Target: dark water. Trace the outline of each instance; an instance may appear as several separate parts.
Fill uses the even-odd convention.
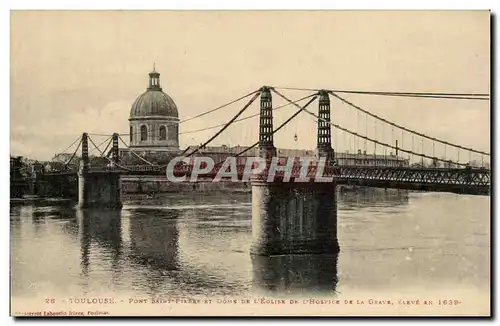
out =
[[[12,205],[10,214],[12,297],[19,299],[36,296],[105,295],[129,295],[147,297],[167,293],[171,296],[277,294],[330,292],[334,295],[397,293],[407,295],[429,290],[446,294],[459,289],[465,294],[489,296],[490,278],[490,197],[429,193],[351,194],[341,195],[338,200],[338,234],[341,251],[338,256],[253,258],[248,254],[251,241],[251,198],[249,194],[203,195],[199,194],[171,195],[154,199],[125,200],[122,212],[74,210],[71,205],[54,202],[41,202],[29,205]]]

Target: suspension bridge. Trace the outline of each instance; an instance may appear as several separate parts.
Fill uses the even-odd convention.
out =
[[[489,162],[490,153],[458,144],[416,131],[373,113],[346,99],[342,93],[363,93],[376,96],[434,98],[453,100],[488,101],[488,94],[412,93],[367,92],[315,89],[299,89],[311,93],[295,101],[283,94],[285,89],[292,91],[297,89],[264,86],[233,101],[177,123],[198,119],[237,102],[246,100],[245,104],[226,123],[201,129],[194,132],[219,129],[198,147],[190,147],[176,154],[192,160],[187,163],[174,165],[153,163],[132,148],[127,148],[142,164],[129,164],[119,155],[120,143],[128,147],[122,137],[125,133],[99,134],[108,138],[98,145],[92,138],[95,134],[84,133],[69,146],[77,146],[70,159],[56,171],[43,171],[36,176],[41,180],[48,181],[60,189],[60,193],[64,193],[63,188],[77,185],[79,206],[121,208],[120,176],[165,176],[169,167],[176,177],[192,175],[196,157],[203,154],[203,150],[231,126],[253,118],[259,118],[258,140],[231,156],[239,159],[254,149],[258,150],[258,156],[266,161],[266,169],[252,175],[249,180],[252,191],[252,226],[254,242],[252,246],[252,253],[263,255],[298,253],[332,253],[338,251],[336,220],[336,186],[344,184],[370,187],[449,192],[460,194],[490,195],[490,170],[484,162]],[[270,181],[267,177],[269,162],[280,155],[274,144],[274,136],[300,116],[310,116],[316,125],[316,159],[303,169],[300,162],[294,161],[288,181],[283,173],[279,173]],[[332,146],[332,129],[336,140],[338,131],[373,147],[374,155],[382,150],[387,156],[387,150],[408,155],[408,162],[421,160],[422,164],[386,165],[363,165],[363,155],[359,156],[360,164],[339,164],[335,150]],[[373,120],[376,127],[391,131],[391,142],[384,137],[378,138],[368,132],[368,123],[353,130],[331,121],[331,102],[332,98],[343,103],[360,115]],[[305,169],[307,176],[314,176],[318,173],[320,159],[327,163],[322,167],[323,176],[331,176],[331,182],[294,182]],[[285,106],[292,106],[295,111],[276,128],[273,119],[273,113]],[[214,179],[219,171],[228,168],[222,161],[200,175],[204,181]],[[260,96],[260,109],[258,114],[242,117],[242,115]],[[91,163],[89,152],[90,145],[100,153],[100,163]],[[245,162],[240,160],[236,167],[238,180],[242,180]],[[282,99],[285,105],[273,106],[273,96]],[[481,159],[478,167],[470,164],[473,156]],[[318,105],[316,113],[309,108],[317,99]],[[80,164],[74,164],[74,159],[80,150]],[[424,158],[433,162],[429,167],[423,164]],[[222,178],[221,181],[235,181],[230,178]],[[436,155],[440,146],[441,156]],[[424,142],[432,143],[424,148]]]
[[[324,175],[334,177],[335,184],[350,184],[373,187],[452,192],[466,194],[489,194],[490,184],[490,170],[484,166],[485,158],[489,159],[489,153],[455,144],[410,129],[373,114],[340,96],[341,92],[353,93],[353,91],[343,91],[311,90],[312,94],[295,101],[291,100],[275,87],[264,87],[227,104],[185,120],[180,123],[201,117],[248,97],[252,98],[227,123],[198,130],[203,131],[220,128],[215,134],[195,149],[188,148],[180,154],[190,158],[201,153],[203,148],[207,146],[223,133],[229,126],[254,117],[260,116],[259,140],[232,156],[241,157],[257,146],[259,149],[274,148],[273,136],[301,114],[313,117],[317,122],[317,147],[320,154],[326,156],[331,162],[335,162],[335,152],[331,145],[331,130],[338,130],[363,141],[372,143],[375,154],[378,145],[387,154],[388,149],[398,154],[405,153],[409,156],[432,161],[432,167],[417,163],[412,166],[368,166],[360,164],[327,166]],[[80,148],[82,166],[85,173],[99,173],[112,171],[123,175],[165,175],[168,164],[159,165],[150,162],[132,149],[129,151],[143,163],[131,165],[120,161],[119,152],[119,143],[128,147],[121,134],[114,133],[97,146],[89,134],[84,133],[70,146],[77,145],[71,157],[59,170],[45,173],[46,177],[61,175],[77,175],[77,165],[70,164]],[[330,121],[330,95],[377,122],[390,127],[394,138],[395,129],[401,130],[401,136],[392,143],[381,141],[368,136],[368,126],[365,125],[365,135],[359,130],[353,131]],[[429,94],[405,93],[367,92],[373,95],[457,99],[486,100],[485,94],[463,94],[433,93]],[[277,128],[273,129],[273,111],[289,105],[298,109]],[[239,118],[256,99],[261,95],[261,110],[259,114],[249,116],[245,118]],[[89,166],[89,145],[93,146],[105,160],[102,164]],[[194,165],[190,165],[175,165],[173,174],[177,176],[190,176]],[[452,153],[451,149],[456,149],[456,158],[448,157],[436,157],[436,144],[442,146],[445,152]],[[203,174],[205,178],[214,178],[223,164],[220,161],[213,169]],[[273,108],[271,92],[285,100],[285,105]],[[471,155],[480,155],[482,164],[473,168],[470,164]],[[319,97],[318,115],[307,108]],[[241,160],[237,166],[238,176],[242,176],[245,165]],[[294,163],[292,178],[296,178],[300,170],[300,166]],[[312,163],[306,175],[315,175],[317,167]],[[432,143],[428,151],[424,151],[424,139]],[[420,138],[420,152],[415,147],[415,137]],[[303,107],[296,103],[307,99],[308,101]],[[411,140],[405,148],[405,135]],[[462,151],[462,158],[469,158],[469,162],[459,159]]]

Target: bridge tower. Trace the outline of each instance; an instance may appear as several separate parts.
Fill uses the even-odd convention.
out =
[[[121,209],[122,205],[121,200],[120,171],[113,168],[92,168],[90,162],[88,148],[88,134],[83,132],[82,139],[82,157],[78,174],[78,207],[83,208],[100,208]],[[113,134],[113,141],[112,154],[113,162],[118,159],[118,139],[117,134]]]
[[[113,133],[112,138],[112,161],[115,165],[116,164],[119,162],[119,150],[118,137],[119,137],[118,133]]]
[[[267,169],[261,173],[253,175],[251,179],[252,189],[252,230],[253,240],[250,251],[252,255],[263,256],[305,254],[337,254],[339,250],[336,228],[336,208],[335,185],[331,182],[295,182],[294,177],[288,182],[277,176],[272,180],[268,180]],[[267,164],[277,154],[271,137],[272,131],[272,100],[269,88],[264,86],[261,90],[261,102],[259,136],[259,149],[260,157],[265,158]],[[325,152],[332,153],[330,133],[323,134],[325,129],[322,124],[322,129],[317,134],[322,136],[318,141]],[[329,116],[329,103],[328,96],[323,96],[319,106],[323,116]]]
[[[276,149],[274,145],[273,138],[273,120],[272,97],[271,92],[269,87],[264,86],[261,89],[260,116],[259,131],[259,153],[260,157],[265,158],[269,163],[271,159],[276,156]]]
[[[334,151],[331,145],[330,104],[329,96],[327,91],[319,91],[319,98],[318,115],[320,119],[318,119],[317,132],[317,148],[319,157],[326,157],[326,161],[329,163],[333,163],[334,157]]]

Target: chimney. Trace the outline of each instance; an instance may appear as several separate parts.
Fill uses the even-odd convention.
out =
[[[358,149],[358,155],[361,155],[361,149]]]
[[[365,156],[367,154],[366,150],[364,150],[363,153]]]

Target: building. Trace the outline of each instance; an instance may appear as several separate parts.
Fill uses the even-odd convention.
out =
[[[395,155],[391,152],[387,155],[369,154],[365,151],[358,150],[358,153],[335,153],[335,159],[338,165],[351,165],[374,166],[390,166],[394,167],[401,166],[409,166],[409,160],[402,157]]]
[[[20,179],[24,178],[24,175],[23,170],[25,166],[24,167],[23,161],[23,157],[19,156],[10,156],[10,176],[11,180],[14,179]]]
[[[335,160],[338,165],[350,165],[373,166],[409,166],[409,160],[395,155],[392,152],[387,155],[382,155],[368,154],[359,150],[357,153],[351,153],[347,152],[341,153],[335,153]],[[259,151],[257,146],[251,149],[247,146],[229,146],[223,145],[221,146],[207,146],[198,150],[198,151],[195,155],[209,156],[216,162],[224,161],[226,157],[233,156],[242,152],[245,151],[241,156],[243,160],[238,160],[239,163],[243,162],[245,157],[249,157],[258,156]],[[317,158],[317,151],[315,150],[289,149],[277,148],[277,155],[282,158],[297,157],[306,157]],[[200,147],[198,146],[189,146],[186,151],[187,155]]]
[[[162,90],[160,83],[160,74],[153,69],[149,76],[149,84],[146,91],[137,97],[133,103],[130,111],[129,122],[129,148],[139,153],[150,152],[177,152],[179,149],[179,134],[178,130],[179,116],[177,106],[171,97]]]
[[[79,159],[79,157],[70,153],[61,153],[54,155],[54,156],[51,161],[54,162],[63,163],[76,163]]]

